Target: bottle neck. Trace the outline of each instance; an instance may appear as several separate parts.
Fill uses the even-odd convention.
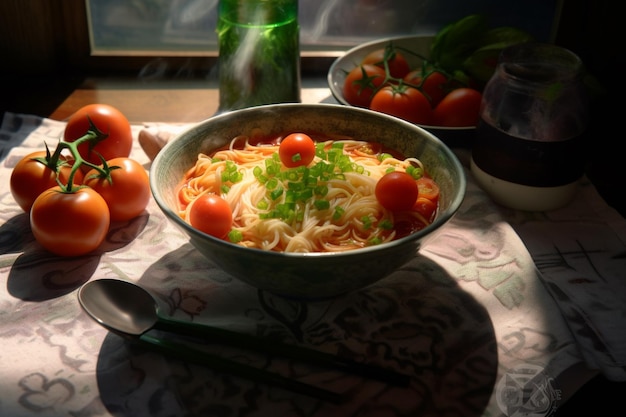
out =
[[[269,25],[285,23],[297,19],[298,15],[298,0],[220,0],[218,11],[220,18],[234,23],[253,26],[260,25]]]

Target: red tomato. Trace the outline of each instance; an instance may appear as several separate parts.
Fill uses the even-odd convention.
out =
[[[388,55],[387,63],[390,75],[393,77],[401,79],[407,75],[411,69],[406,59],[402,53],[385,48],[383,48],[371,52],[365,57],[361,63],[361,65],[370,64],[375,65],[384,69],[384,65],[386,54]]]
[[[58,185],[56,179],[57,175],[54,166],[52,169],[36,158],[45,160],[46,156],[46,151],[37,151],[29,154],[19,161],[13,169],[11,174],[10,183],[10,190],[15,200],[18,204],[25,212],[29,212],[34,201],[42,192],[50,188]],[[66,185],[72,168],[65,157],[61,156],[58,161],[57,165],[59,180]],[[82,172],[77,170],[72,183],[80,184],[83,180],[83,176]]]
[[[404,78],[406,82],[418,87],[428,98],[433,108],[443,99],[448,92],[448,79],[444,74],[439,71],[432,71],[427,73],[425,80],[422,75],[423,71],[420,69],[409,72]]]
[[[375,194],[377,199],[382,206],[391,211],[401,211],[410,210],[414,205],[418,196],[418,188],[416,182],[413,177],[405,172],[395,171],[384,175],[377,183],[375,189]]]
[[[309,136],[303,133],[292,133],[286,137],[280,142],[279,151],[279,156],[284,166],[291,168],[301,166],[308,166],[315,157],[315,143]]]
[[[208,234],[221,239],[225,238],[232,228],[233,221],[231,208],[226,200],[215,194],[205,194],[196,198],[191,204],[189,211],[189,221],[192,226],[201,231]]]
[[[433,111],[429,101],[420,91],[415,88],[406,86],[396,86],[388,85],[379,90],[373,98],[369,108],[373,110],[395,116],[414,123],[427,125],[431,124]]]
[[[382,85],[385,80],[386,76],[384,69],[374,65],[367,64],[356,67],[347,74],[342,90],[344,99],[351,105],[361,107],[367,108],[372,99],[374,91]]]
[[[60,187],[54,187],[43,192],[33,203],[30,214],[30,222],[32,231],[35,238],[44,248],[53,253],[62,256],[79,256],[90,252],[98,248],[105,238],[110,224],[110,217],[107,205],[103,198],[93,189],[86,187],[79,188],[74,192],[68,193],[62,192]]]
[[[433,112],[433,121],[435,126],[454,127],[459,127],[474,126],[478,125],[482,94],[475,89],[463,87],[455,89],[448,93],[436,107]]]
[[[90,126],[89,118],[100,131],[108,135],[108,137],[94,145],[88,141],[78,146],[80,155],[86,160],[96,165],[101,165],[101,160],[98,154],[100,154],[106,161],[118,157],[128,157],[131,151],[133,140],[131,128],[130,124],[126,117],[118,110],[110,105],[102,104],[91,104],[83,107],[71,116],[67,123],[64,133],[64,140],[68,142],[72,142],[84,136],[88,131]]]
[[[437,208],[437,204],[435,201],[422,197],[418,197],[413,207],[413,210],[419,212],[430,224],[434,221],[436,213]]]
[[[143,166],[133,159],[120,157],[107,161],[107,165],[112,168],[110,171],[110,181],[97,170],[93,169],[86,173],[85,178],[83,183],[93,189],[104,198],[108,206],[110,213],[111,221],[125,221],[136,217],[144,211],[150,199],[151,194],[148,175]]]
[[[437,201],[439,197],[440,192],[440,188],[436,182],[432,178],[426,177],[422,177],[417,180],[416,181],[418,189],[418,196],[421,197],[426,198],[432,201]]]

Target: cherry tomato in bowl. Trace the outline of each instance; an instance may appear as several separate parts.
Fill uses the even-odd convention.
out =
[[[364,64],[354,68],[346,75],[342,90],[343,96],[349,105],[367,108],[371,101],[375,90],[379,88],[383,83],[385,79],[385,70],[375,65],[369,64]]]
[[[373,51],[366,55],[360,65],[372,64],[384,69],[385,67],[385,59],[387,60],[387,64],[391,76],[400,79],[406,76],[411,70],[411,68],[405,56],[400,52],[392,50],[388,48],[381,48]]]
[[[375,195],[380,204],[388,210],[393,211],[403,211],[410,210],[414,206],[418,196],[418,189],[417,184],[414,178],[406,172],[395,171],[386,174],[378,180],[375,189]]]
[[[370,109],[398,117],[417,124],[431,124],[433,117],[433,111],[429,101],[420,91],[415,88],[406,86],[394,86],[390,85],[382,88],[375,94],[369,107]]]
[[[471,88],[457,88],[448,93],[435,108],[433,111],[433,121],[435,126],[452,127],[476,126],[479,120],[482,95],[479,91]]]
[[[233,217],[232,216],[232,211],[228,202],[218,195],[209,193],[198,197],[192,202],[189,211],[189,222],[195,228],[205,233],[220,239],[224,239],[232,228]]]
[[[440,192],[440,188],[436,182],[432,178],[424,176],[416,180],[417,188],[418,186],[418,196],[424,198],[431,200],[436,202],[439,198]]]
[[[433,108],[437,106],[448,92],[449,86],[449,81],[447,76],[440,71],[434,70],[425,72],[420,68],[411,71],[403,78],[406,82],[419,87],[426,97],[427,97]]]
[[[292,133],[287,136],[280,142],[279,151],[279,156],[283,165],[290,168],[309,165],[315,157],[315,144],[311,137],[303,133]]]

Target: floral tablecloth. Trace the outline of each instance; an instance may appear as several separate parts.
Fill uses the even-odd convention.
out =
[[[591,184],[583,182],[577,200],[564,210],[536,214],[508,211],[494,204],[474,183],[468,171],[468,195],[456,216],[435,235],[405,267],[370,287],[324,302],[304,302],[285,299],[238,282],[196,252],[181,233],[167,221],[152,200],[144,214],[126,223],[113,225],[100,251],[76,258],[59,258],[43,250],[30,234],[28,217],[14,202],[9,189],[10,170],[22,156],[46,143],[53,145],[61,135],[65,123],[28,115],[5,113],[0,132],[0,416],[325,416],[459,415],[468,416],[548,415],[598,371],[615,380],[625,380],[626,338],[626,279],[626,222],[602,201]],[[152,291],[167,315],[310,347],[410,374],[411,386],[401,388],[319,367],[202,342],[202,349],[345,394],[349,400],[339,406],[150,352],[104,329],[86,315],[79,305],[76,293],[81,284],[100,277],[133,281]],[[144,128],[167,136],[179,132],[185,125],[148,124],[132,126],[135,137]],[[131,156],[149,167],[150,161],[136,141]],[[460,159],[466,161],[466,151],[459,150]]]

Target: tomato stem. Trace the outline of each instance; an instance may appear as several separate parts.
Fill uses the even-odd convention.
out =
[[[383,65],[385,72],[385,80],[377,87],[373,86],[371,95],[372,97],[380,90],[389,84],[396,85],[400,87],[403,85],[417,89],[428,96],[423,90],[423,85],[429,75],[435,72],[441,72],[449,80],[455,80],[463,85],[467,85],[467,83],[443,68],[435,62],[431,61],[426,57],[414,51],[395,45],[390,41],[385,47],[385,51],[383,55]],[[389,65],[389,61],[393,60],[397,51],[401,51],[408,54],[413,55],[422,60],[422,76],[419,84],[409,82],[402,78],[392,77]]]
[[[58,144],[54,152],[48,159],[47,165],[58,173],[58,161],[63,150],[68,149],[74,159],[67,182],[67,184],[63,184],[57,175],[56,180],[63,192],[68,193],[72,193],[83,186],[76,186],[74,184],[74,178],[76,171],[84,165],[95,169],[103,175],[111,178],[105,162],[105,168],[96,165],[84,159],[81,155],[78,149],[79,145],[88,142],[94,144],[107,138],[108,134],[100,131],[88,116],[89,123],[89,127],[86,134],[72,142],[61,140]],[[104,161],[101,155],[100,158]]]

